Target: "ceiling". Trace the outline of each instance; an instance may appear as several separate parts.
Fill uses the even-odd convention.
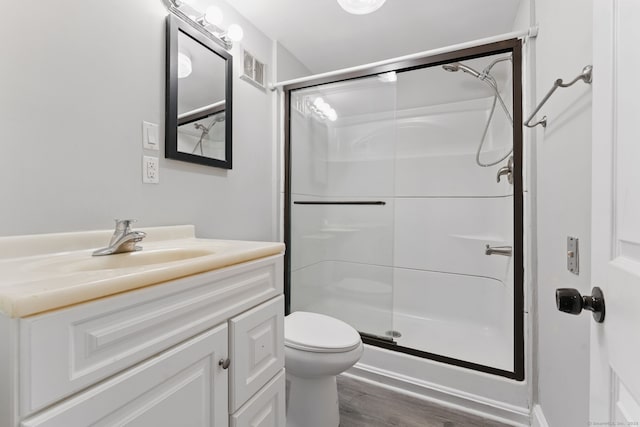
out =
[[[278,41],[314,73],[319,73],[382,60],[513,31],[513,25],[521,0],[389,0],[377,11],[368,15],[352,15],[341,9],[336,0],[225,0],[268,36]]]

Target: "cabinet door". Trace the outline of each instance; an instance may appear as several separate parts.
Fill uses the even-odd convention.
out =
[[[280,296],[258,306],[230,320],[230,352],[232,361],[230,371],[230,402],[229,412],[233,413],[282,369],[284,365],[284,297]]]
[[[285,427],[285,373],[283,368],[264,388],[259,391],[244,405],[235,413],[231,415],[231,427]]]
[[[218,365],[219,360],[228,358],[227,325],[223,324],[201,334],[117,375],[22,422],[22,427],[74,427],[97,426],[102,427],[125,426],[148,427],[228,427],[228,371]]]

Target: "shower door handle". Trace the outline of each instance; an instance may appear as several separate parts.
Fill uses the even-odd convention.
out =
[[[512,246],[495,246],[493,247],[488,244],[485,247],[485,255],[493,255],[512,256]]]

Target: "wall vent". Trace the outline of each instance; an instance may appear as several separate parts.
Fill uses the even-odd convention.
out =
[[[265,85],[266,71],[266,65],[257,59],[255,57],[251,52],[243,49],[243,70],[241,76],[242,79],[251,83],[255,86],[263,90],[267,87]]]

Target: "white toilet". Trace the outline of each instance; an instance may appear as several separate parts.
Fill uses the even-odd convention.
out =
[[[360,358],[363,352],[363,346],[359,333],[349,325],[337,319],[320,314],[305,312],[295,312],[285,317],[285,364],[287,384],[287,405],[286,409],[287,427],[339,427],[339,412],[336,376],[354,365]]]

